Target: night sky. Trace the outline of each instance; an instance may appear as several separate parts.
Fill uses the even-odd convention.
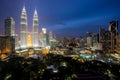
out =
[[[16,29],[16,33],[20,34],[19,33],[20,25],[20,18],[23,6],[25,6],[26,7],[28,22],[29,31],[32,31],[33,15],[35,9],[37,9],[39,18],[39,30],[40,32],[42,27],[48,28],[47,29],[47,31],[51,31],[55,32],[57,37],[64,36],[85,36],[87,31],[91,32],[98,33],[99,29],[101,26],[105,28],[106,30],[108,27],[108,23],[112,20],[116,20],[116,19],[120,21],[120,0],[0,0],[0,34],[3,34],[4,30],[4,19],[8,17],[13,17],[16,23],[15,27]]]

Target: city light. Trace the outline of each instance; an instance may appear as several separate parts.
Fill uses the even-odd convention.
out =
[[[42,28],[43,33],[46,34],[46,28]]]
[[[31,1],[27,0],[26,1],[20,0],[21,1],[14,0],[14,3],[10,1],[1,0],[0,5],[0,11],[1,9],[0,18],[0,79],[3,80],[18,80],[16,79],[23,80],[80,80],[120,80],[120,42],[119,25],[120,11],[118,7],[120,7],[120,1],[109,1],[105,0],[95,1],[70,0],[69,1],[61,0],[57,1],[41,0],[36,2],[36,0]]]
[[[32,42],[33,44],[32,39],[32,37],[29,33],[27,40],[28,38],[28,47],[32,47]]]

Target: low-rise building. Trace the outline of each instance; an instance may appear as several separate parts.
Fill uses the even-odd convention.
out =
[[[15,51],[15,39],[13,37],[7,36],[0,36],[0,54],[8,54],[16,52]]]

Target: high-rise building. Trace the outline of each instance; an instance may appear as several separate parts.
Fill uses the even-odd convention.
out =
[[[11,17],[7,17],[9,18],[5,19],[5,35],[8,36],[14,36],[15,34],[15,22],[13,18]]]
[[[111,51],[110,52],[111,48],[111,35],[110,31],[106,31],[105,29],[100,27],[100,28],[99,32],[100,30],[99,35],[99,43],[103,44],[102,45],[102,48],[105,54],[106,53],[110,53]]]
[[[55,49],[57,45],[57,42],[55,38],[55,33],[51,32],[49,32],[49,44],[51,49]]]
[[[15,49],[19,48],[18,47],[18,36],[15,32],[15,22],[13,18],[11,17],[9,17],[5,19],[5,36],[10,36],[14,38],[15,40]]]
[[[88,32],[87,33],[87,48],[88,48],[92,47],[93,43],[92,45],[92,33]]]
[[[42,47],[46,47],[47,45],[46,44],[47,40],[46,29],[47,28],[42,28]]]
[[[111,51],[109,52],[114,53],[115,47],[116,49],[116,43],[118,32],[118,21],[111,21],[109,24],[109,30],[111,37]]]
[[[54,34],[55,33],[51,32],[49,34],[49,43],[51,46],[51,43],[54,39]]]
[[[99,43],[99,34],[93,34],[93,40],[92,38],[93,45],[92,50],[102,50],[102,45],[103,44]]]
[[[118,21],[117,20],[115,21],[111,21],[109,24],[109,31],[113,33],[115,37],[117,34],[118,36]]]
[[[93,34],[93,41],[92,39],[93,45],[95,43],[99,43],[99,34]]]
[[[105,29],[101,27],[100,26],[99,35],[99,41],[100,43],[104,43],[105,41],[105,34],[104,36],[105,32]]]
[[[103,50],[105,53],[110,53],[111,51],[110,52],[111,48],[111,35],[109,31],[105,31],[104,36],[104,40],[103,41],[105,42],[102,42]]]
[[[39,46],[39,42],[38,33],[38,18],[37,11],[35,9],[33,20],[33,47],[35,47]]]
[[[20,38],[21,44],[20,44],[22,48],[26,48],[27,46],[27,40],[28,34],[28,30],[27,25],[28,27],[27,22],[27,16],[25,7],[23,7],[21,17],[20,30]]]

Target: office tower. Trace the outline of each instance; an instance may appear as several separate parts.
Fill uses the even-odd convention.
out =
[[[105,29],[100,27],[99,34],[99,43],[103,44],[102,45],[102,48],[105,54],[106,53],[110,53],[111,51],[110,52],[111,48],[111,35],[110,31],[105,31]]]
[[[100,26],[99,33],[99,42],[102,43],[105,41],[105,35],[104,37],[105,31],[105,29],[101,27]]]
[[[23,7],[21,17],[20,30],[20,37],[21,45],[20,43],[21,47],[22,48],[26,48],[27,46],[27,39],[28,35],[27,24],[27,16],[26,12],[25,7]]]
[[[96,43],[100,42],[99,41],[99,34],[93,34],[93,41],[92,39],[93,44]]]
[[[52,32],[50,32],[49,35],[49,44],[51,48],[51,49],[55,49],[57,45],[57,42],[55,38],[55,34]]]
[[[49,34],[46,34],[46,46],[49,46]]]
[[[54,40],[54,36],[53,32],[50,32],[49,35],[49,43],[51,46],[51,42]]]
[[[113,33],[115,37],[117,34],[118,36],[118,21],[111,21],[109,24],[109,31]]]
[[[87,48],[93,47],[92,46],[92,33],[88,32],[87,33]]]
[[[103,44],[99,43],[99,34],[93,34],[92,42],[93,44],[92,50],[102,50],[102,45]]]
[[[42,47],[46,47],[46,43],[47,39],[46,34],[46,28],[42,28]]]
[[[8,36],[14,36],[15,34],[15,22],[13,18],[11,17],[7,17],[9,18],[5,19],[5,35]]]
[[[33,20],[33,47],[37,47],[39,44],[38,31],[38,18],[37,11],[35,9]]]
[[[105,31],[104,36],[104,40],[103,41],[105,42],[102,42],[103,50],[105,53],[110,53],[111,51],[110,52],[111,48],[111,33],[109,31]]]
[[[114,50],[116,46],[116,41],[118,33],[118,21],[111,21],[109,24],[109,30],[111,37],[111,53],[114,53]]]

